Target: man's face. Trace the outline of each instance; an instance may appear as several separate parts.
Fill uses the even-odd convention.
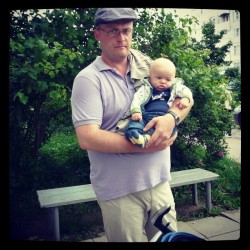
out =
[[[131,21],[126,21],[123,20],[111,23],[101,24],[95,29],[94,33],[96,40],[100,42],[102,50],[102,56],[109,59],[110,60],[115,61],[119,61],[124,58],[128,56],[131,45],[132,37],[133,26],[133,22]]]

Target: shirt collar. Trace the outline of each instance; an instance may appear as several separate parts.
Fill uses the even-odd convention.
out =
[[[101,57],[102,56],[97,56],[96,61],[96,67],[99,71],[103,71],[107,70],[116,71],[115,68],[113,68],[108,65],[104,63]],[[127,73],[130,72],[131,66],[129,63],[127,70]]]

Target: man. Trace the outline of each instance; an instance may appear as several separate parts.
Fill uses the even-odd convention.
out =
[[[149,67],[152,60],[138,51],[131,49],[133,22],[138,19],[133,9],[127,8],[99,8],[95,15],[95,24],[94,35],[102,50],[102,54],[96,58],[94,62],[78,73],[74,81],[72,92],[72,118],[79,144],[81,148],[87,150],[90,162],[90,179],[102,212],[105,234],[109,242],[136,242],[149,241],[158,231],[150,221],[153,215],[164,205],[171,205],[171,211],[164,217],[170,222],[173,229],[177,230],[175,205],[172,193],[168,182],[171,178],[170,173],[170,147],[178,135],[171,137],[173,129],[177,123],[185,118],[191,108],[180,110],[175,101],[171,108],[172,113],[168,113],[164,116],[155,118],[146,125],[145,130],[155,127],[155,131],[148,142],[145,148],[141,149],[129,142],[124,136],[116,132],[117,123],[129,109],[134,94],[139,85],[141,79],[147,76]]]
[[[233,100],[231,92],[231,89],[228,85],[225,90],[226,95],[226,99],[224,105],[224,109],[226,112],[226,113],[230,115],[231,118],[232,116],[232,105],[231,107]],[[232,135],[232,130],[231,125],[232,123],[232,119],[231,119],[229,124],[226,124],[227,128],[227,132],[226,130],[225,135],[227,137],[231,137]]]

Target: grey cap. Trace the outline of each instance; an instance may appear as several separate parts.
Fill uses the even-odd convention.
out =
[[[95,26],[96,26],[101,23],[106,23],[115,21],[123,19],[127,19],[132,21],[136,21],[138,19],[135,11],[131,8],[98,8],[95,14],[95,18],[94,22]]]

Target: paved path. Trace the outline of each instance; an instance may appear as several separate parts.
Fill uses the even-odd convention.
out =
[[[186,222],[178,221],[178,230],[194,234],[195,235],[208,241],[230,241],[239,240],[240,236],[240,210],[232,210],[221,213],[221,215],[214,217],[210,217],[204,218],[197,220]],[[104,233],[100,233],[99,237],[83,241],[84,242],[107,242],[107,240]]]
[[[227,241],[238,240],[240,237],[240,210],[233,210],[224,212],[220,215],[215,217],[210,217],[204,218],[197,220],[185,222],[179,221],[178,224],[178,230],[181,231],[191,233],[207,241]],[[96,238],[83,241],[84,242],[108,242],[103,232]]]
[[[214,217],[209,217],[183,223],[184,222],[178,222],[178,230],[192,233],[208,241],[217,241],[234,240],[238,240],[240,237],[240,210],[229,210],[231,211],[222,212],[221,215]]]
[[[232,137],[230,138],[226,138],[226,142],[228,143],[229,155],[231,158],[236,160],[240,162],[241,162],[241,130],[238,128],[234,128],[236,129],[232,129]]]

